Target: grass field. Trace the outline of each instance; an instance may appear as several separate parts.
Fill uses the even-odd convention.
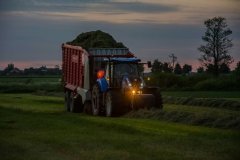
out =
[[[31,93],[40,91],[53,92],[58,92],[62,91],[61,78],[60,76],[18,76],[14,77],[6,76],[0,76],[0,93]]]
[[[0,76],[0,82],[3,83],[19,83],[23,84],[30,83],[47,83],[45,82],[52,83],[58,83],[60,81],[61,77],[62,76]]]
[[[169,160],[173,159],[182,160],[203,160],[207,159],[212,160],[236,160],[240,158],[239,147],[240,149],[240,134],[239,130],[222,129],[188,125],[170,122],[161,119],[137,118],[127,117],[115,118],[95,117],[83,114],[73,114],[64,112],[63,107],[63,97],[41,96],[26,94],[0,94],[0,151],[1,159],[5,160],[20,159],[52,159],[94,159],[124,159],[128,160],[137,159],[158,159]],[[192,114],[195,113],[200,115],[209,112],[216,112],[217,117],[232,115],[239,116],[238,112],[234,115],[234,111],[226,110],[222,113],[219,109],[213,108],[204,108],[202,112],[201,108],[183,106],[179,109]],[[164,111],[168,113],[177,110],[177,106],[167,104]]]

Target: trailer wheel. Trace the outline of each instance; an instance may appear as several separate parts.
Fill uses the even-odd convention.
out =
[[[70,93],[71,92],[67,91],[65,93],[65,109],[68,113],[70,110]]]
[[[83,109],[82,99],[81,96],[77,95],[79,96],[74,97],[73,93],[71,93],[70,100],[70,112],[77,113],[81,112]]]
[[[99,87],[96,83],[93,87],[92,94],[92,111],[93,115],[98,116],[96,115],[100,115],[100,93],[101,95]]]
[[[106,116],[108,117],[117,116],[121,114],[122,114],[122,113],[119,107],[119,104],[121,104],[121,98],[119,94],[113,91],[108,91],[106,95],[106,102],[105,106],[106,110]]]
[[[84,106],[84,113],[91,115],[92,113],[92,106],[91,101],[85,101]]]

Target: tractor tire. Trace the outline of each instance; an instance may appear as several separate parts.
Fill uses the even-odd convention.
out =
[[[77,95],[79,96],[74,97],[73,93],[71,93],[70,100],[70,112],[74,113],[78,113],[82,111],[83,109],[82,99],[81,96]]]
[[[84,106],[84,110],[83,108],[84,112],[85,113],[89,115],[92,115],[92,106],[91,101],[85,101]]]
[[[65,91],[65,109],[68,113],[70,110],[70,92],[69,91]]]
[[[123,104],[122,103],[120,94],[113,91],[108,91],[106,95],[106,101],[105,105],[106,115],[108,117],[112,117],[121,115],[123,112],[123,110],[121,110],[120,105],[121,103],[123,107]]]
[[[95,117],[96,116],[100,115],[101,109],[101,105],[100,103],[101,99],[100,95],[101,96],[100,90],[98,85],[96,83],[93,87],[92,92],[92,101],[91,99],[92,103],[92,113]]]

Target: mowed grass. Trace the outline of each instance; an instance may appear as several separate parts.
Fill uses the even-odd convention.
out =
[[[218,108],[207,107],[195,106],[180,105],[170,104],[164,104],[164,108],[161,110],[156,109],[150,110],[141,109],[141,110],[129,112],[129,113],[125,115],[125,117],[142,118],[158,120],[162,120],[172,122],[176,122],[185,124],[189,124],[199,126],[205,126],[209,127],[220,128],[231,129],[240,130],[240,112],[238,111],[226,109]]]
[[[161,93],[163,94],[163,96],[181,97],[185,97],[200,98],[212,98],[217,99],[215,98],[225,99],[229,99],[240,100],[240,91],[169,91],[167,92],[165,91]]]
[[[95,117],[82,114],[75,114],[63,112],[63,98],[59,97],[43,96],[39,96],[27,94],[0,94],[0,151],[1,159],[25,159],[42,159],[65,159],[69,160],[74,159],[98,159],[124,159],[128,160],[137,159],[156,159],[169,160],[173,159],[182,160],[202,159],[217,160],[232,160],[240,158],[239,147],[240,149],[240,132],[236,130],[227,130],[193,126],[150,119],[118,118]]]

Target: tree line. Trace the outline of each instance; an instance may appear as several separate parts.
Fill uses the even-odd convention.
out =
[[[32,76],[39,75],[61,75],[62,73],[62,72],[59,66],[57,65],[53,68],[49,68],[45,66],[42,66],[38,68],[32,68],[34,67],[27,68],[23,70],[21,70],[18,68],[14,66],[14,64],[10,63],[12,64],[8,64],[8,65],[4,70],[0,71],[0,75],[3,76],[21,76],[34,75]]]
[[[152,64],[151,72],[154,73],[158,73],[156,72],[163,73],[173,73],[179,75],[189,75],[191,72],[192,74],[192,66],[188,64],[184,64],[182,67],[179,63],[176,63],[173,67],[170,62],[162,62],[157,59],[155,59]],[[197,68],[197,73],[204,73],[213,74],[214,72],[214,67],[211,65],[205,68],[201,66]],[[218,71],[218,75],[221,74],[226,74],[231,73],[231,70],[229,66],[224,63],[220,65]],[[239,61],[236,66],[232,71],[234,72],[238,72],[239,69],[240,71],[240,61]]]

